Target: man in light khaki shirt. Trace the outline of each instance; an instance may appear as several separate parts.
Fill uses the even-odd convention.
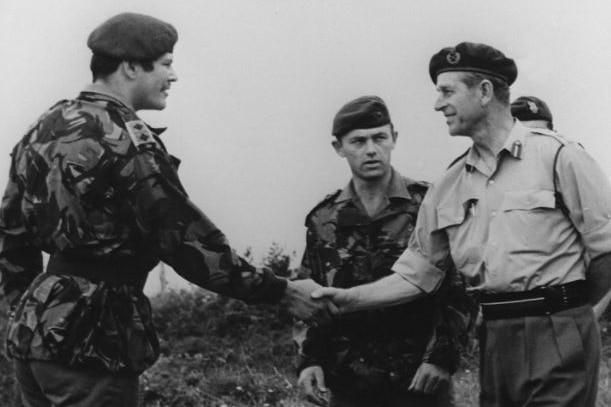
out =
[[[611,186],[599,167],[581,147],[550,130],[527,128],[512,117],[509,102],[509,87],[518,76],[515,63],[497,50],[484,44],[462,43],[443,49],[432,57],[429,70],[439,95],[434,108],[445,116],[450,135],[471,137],[474,145],[453,163],[442,177],[432,185],[421,206],[416,227],[407,249],[392,268],[395,273],[370,285],[343,290],[325,288],[315,292],[314,297],[329,297],[345,312],[408,302],[435,291],[452,261],[481,300],[484,321],[480,331],[481,365],[481,387],[480,402],[482,406],[595,406],[601,340],[591,303],[600,311],[607,303],[602,298],[609,292],[611,256]]]

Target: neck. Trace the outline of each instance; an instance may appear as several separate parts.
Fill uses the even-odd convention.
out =
[[[86,90],[111,96],[119,100],[132,109],[134,109],[133,103],[130,102],[130,98],[127,91],[125,87],[117,81],[112,79],[106,80],[97,80],[91,84],[86,87]]]
[[[475,146],[482,156],[487,156],[496,157],[503,147],[514,125],[514,120],[510,113],[509,109],[500,109],[490,113],[485,117],[480,126],[471,136]]]
[[[373,180],[366,180],[355,177],[352,178],[355,191],[357,195],[363,201],[368,201],[379,198],[384,197],[389,186],[392,176],[392,171],[388,171],[384,176]]]

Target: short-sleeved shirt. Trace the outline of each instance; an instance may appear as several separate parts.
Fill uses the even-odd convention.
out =
[[[117,99],[100,93],[84,91],[76,99],[60,101],[40,117],[13,150],[9,180],[0,210],[0,287],[14,310],[8,327],[7,348],[10,355],[23,359],[50,360],[116,371],[141,372],[158,358],[159,348],[148,300],[142,292],[143,281],[137,281],[162,260],[190,281],[205,288],[249,302],[276,302],[282,295],[287,283],[270,272],[257,270],[236,254],[221,231],[191,202],[178,177],[176,159],[169,155],[159,137],[160,131],[150,127],[139,118],[133,110]],[[52,260],[61,258],[64,265],[51,272],[43,272],[42,251],[49,253]],[[95,267],[102,269],[98,279],[80,275]],[[116,274],[117,280],[106,278],[105,272]],[[76,269],[69,272],[65,266],[77,264]]]
[[[436,288],[445,272],[447,258],[452,258],[459,271],[465,275],[472,289],[496,292],[522,291],[584,279],[588,260],[611,251],[611,189],[607,178],[597,164],[581,146],[550,130],[526,128],[517,120],[496,160],[496,168],[487,168],[474,146],[465,155],[455,162],[439,180],[433,184],[421,206],[417,224],[407,249],[393,266],[393,270],[424,291],[431,292]],[[568,210],[568,216],[560,209],[555,197],[555,188],[560,193]],[[554,172],[555,153],[564,146],[558,154]],[[554,182],[555,174],[557,178],[556,188]]]

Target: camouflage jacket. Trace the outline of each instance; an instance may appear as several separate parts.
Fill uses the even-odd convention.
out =
[[[234,253],[224,235],[189,199],[177,175],[178,160],[168,154],[158,135],[162,132],[149,127],[125,104],[107,95],[84,90],[76,99],[60,101],[38,119],[13,150],[9,180],[0,210],[0,286],[12,309],[7,338],[7,350],[12,357],[57,361],[98,367],[112,371],[142,372],[158,358],[158,341],[151,319],[151,306],[141,290],[147,274],[161,259],[186,279],[202,287],[252,303],[279,301],[287,284],[269,272],[256,269]],[[78,265],[62,274],[62,266],[44,274],[41,251],[51,254],[51,261],[60,257],[65,263]],[[89,269],[101,270],[100,278],[90,278]],[[119,278],[107,282],[104,272]]]
[[[403,305],[343,315],[333,326],[296,327],[295,340],[300,345],[299,370],[312,365],[321,365],[325,371],[326,384],[334,391],[362,392],[368,394],[393,388],[407,389],[417,369],[423,361],[447,368],[451,373],[458,367],[460,346],[464,342],[476,312],[476,305],[466,294],[462,279],[458,273],[451,272],[437,294]],[[327,197],[312,210],[306,219],[307,243],[299,274],[300,279],[310,277],[322,284],[344,288],[371,282],[391,273],[391,267],[405,249],[414,227],[420,204],[429,185],[401,177],[395,170],[387,196],[387,206],[373,218],[369,217],[351,185]]]

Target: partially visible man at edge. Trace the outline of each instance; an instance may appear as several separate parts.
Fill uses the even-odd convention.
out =
[[[527,127],[554,130],[552,113],[545,101],[533,96],[521,96],[512,102],[510,107],[512,116],[518,119]]]
[[[517,77],[517,68],[513,60],[488,45],[463,42],[454,47],[444,48],[431,58],[429,72],[439,94],[434,108],[445,116],[450,135],[469,136],[473,141],[472,147],[449,167],[445,174],[431,186],[421,206],[416,226],[407,249],[393,267],[394,274],[371,284],[344,290],[325,287],[313,293],[314,298],[329,297],[346,312],[412,301],[435,291],[446,273],[448,260],[452,259],[471,287],[480,296],[483,318],[480,334],[481,362],[480,366],[481,406],[525,407],[547,405],[593,407],[596,401],[601,347],[598,325],[591,305],[602,308],[611,286],[611,185],[598,165],[578,144],[549,131],[527,128],[512,117],[509,102],[509,87]]]
[[[477,311],[477,305],[466,294],[463,279],[453,268],[436,294],[408,304],[346,315],[325,326],[296,326],[295,340],[301,345],[298,368],[300,385],[304,388],[307,399],[316,404],[323,405],[327,385],[331,391],[331,407],[389,407],[394,406],[437,407],[454,405],[449,379],[458,367],[461,346],[465,345],[469,328]],[[405,249],[414,227],[419,207],[429,185],[404,177],[391,167],[391,155],[398,136],[384,100],[376,96],[363,96],[346,103],[337,113],[333,122],[333,146],[338,155],[346,160],[351,170],[352,178],[346,187],[328,196],[313,209],[306,218],[307,235],[305,252],[299,274],[301,278],[312,278],[320,284],[344,288],[371,282],[391,273],[391,267]]]
[[[138,375],[155,362],[159,354],[158,339],[152,322],[150,305],[142,290],[148,273],[160,260],[172,266],[181,276],[198,286],[251,303],[281,303],[300,319],[326,318],[326,305],[313,303],[308,295],[317,285],[312,281],[287,282],[267,270],[258,270],[236,255],[221,231],[190,201],[176,173],[179,160],[169,155],[159,137],[163,130],[150,128],[135,114],[139,109],[164,110],[169,87],[178,79],[172,66],[177,33],[172,25],[152,17],[134,13],[122,13],[104,22],[90,34],[87,44],[93,53],[90,66],[94,80],[76,99],[59,101],[39,118],[13,150],[9,180],[0,210],[0,285],[11,309],[6,350],[15,360],[16,373],[26,406],[136,406],[138,401]],[[42,250],[50,254],[47,270],[43,273]]]

